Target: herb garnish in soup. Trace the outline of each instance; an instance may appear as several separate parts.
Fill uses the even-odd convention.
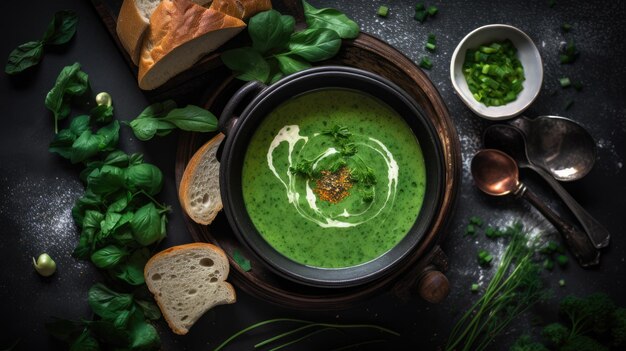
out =
[[[252,137],[245,156],[242,175],[244,203],[251,220],[264,239],[279,252],[297,262],[311,266],[333,268],[349,267],[370,261],[384,254],[401,241],[415,222],[423,202],[426,181],[424,161],[418,141],[405,121],[391,108],[372,96],[346,89],[327,89],[314,91],[293,98],[273,110],[263,121]]]

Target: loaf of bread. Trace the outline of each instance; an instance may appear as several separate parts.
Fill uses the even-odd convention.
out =
[[[124,0],[117,19],[116,30],[118,37],[122,45],[129,55],[134,64],[138,65],[142,45],[145,33],[149,27],[150,17],[154,10],[159,4],[161,0]]]
[[[176,75],[189,68],[201,58],[211,52],[236,35],[245,27],[245,23],[239,19],[214,10],[205,8],[188,0],[163,0],[155,9],[150,19],[150,24],[147,35],[144,39],[139,64],[138,79],[140,88],[144,90],[151,90],[157,88]]]
[[[260,12],[268,10],[272,8],[271,1],[269,0],[213,0],[211,4],[210,8],[240,19],[247,19]]]
[[[164,318],[174,333],[184,336],[200,317],[214,306],[235,303],[237,294],[231,284],[225,281],[229,273],[229,261],[223,250],[214,245],[206,243],[193,243],[171,247],[158,253],[145,264],[144,275],[147,286],[154,296]]]
[[[185,168],[179,187],[179,201],[184,212],[194,221],[200,224],[209,225],[223,207],[220,194],[219,177],[219,163],[216,157],[217,150],[225,135],[220,133],[207,142],[195,152]]]

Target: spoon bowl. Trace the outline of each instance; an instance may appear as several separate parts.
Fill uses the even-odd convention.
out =
[[[586,129],[576,122],[568,118],[557,116],[540,116],[534,119],[522,117],[510,122],[525,134],[526,140],[526,152],[530,162],[546,171],[559,181],[574,181],[582,178],[592,169],[596,159],[596,147],[593,139]]]

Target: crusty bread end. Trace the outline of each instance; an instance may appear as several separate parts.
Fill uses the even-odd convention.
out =
[[[207,142],[199,149],[193,155],[186,167],[181,180],[179,188],[179,199],[182,208],[187,215],[197,223],[207,225],[212,222],[223,206],[221,199],[219,181],[219,162],[216,157],[217,150],[225,135],[220,133]]]

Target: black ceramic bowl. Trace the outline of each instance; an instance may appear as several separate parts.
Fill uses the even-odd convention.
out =
[[[226,136],[221,154],[220,179],[221,195],[226,216],[238,240],[247,247],[276,274],[299,283],[320,287],[343,287],[354,286],[374,280],[390,272],[416,247],[429,228],[439,207],[443,193],[443,155],[440,143],[434,128],[421,109],[408,94],[387,79],[363,70],[338,66],[323,66],[305,70],[284,78],[268,87],[258,82],[248,83],[235,93],[224,109],[220,119],[220,129]],[[291,98],[310,91],[329,88],[342,88],[356,90],[377,98],[391,107],[403,117],[416,136],[422,150],[425,162],[427,182],[424,201],[416,221],[406,236],[393,248],[381,256],[369,262],[346,268],[322,268],[303,265],[284,256],[267,243],[255,227],[246,211],[242,189],[242,174],[243,162],[250,139],[264,118],[274,109]],[[234,112],[243,108],[242,112],[234,116]]]

